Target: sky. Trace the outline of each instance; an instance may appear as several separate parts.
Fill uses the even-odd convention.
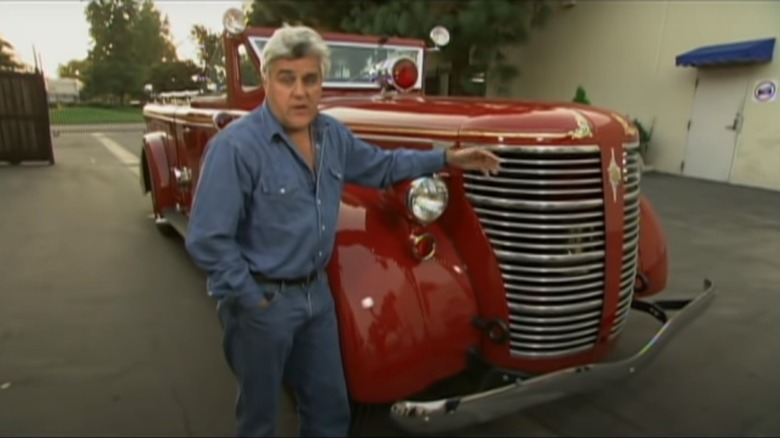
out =
[[[22,61],[34,66],[33,46],[39,52],[45,74],[50,77],[56,77],[58,64],[64,64],[73,59],[82,59],[86,57],[90,41],[89,28],[84,13],[88,1],[80,0],[0,0],[0,36],[13,45]],[[217,31],[221,30],[221,21],[223,12],[231,7],[241,7],[243,0],[155,0],[157,7],[163,15],[168,14],[174,43],[181,58],[196,58],[196,46],[189,36],[189,31],[194,24],[201,24]]]

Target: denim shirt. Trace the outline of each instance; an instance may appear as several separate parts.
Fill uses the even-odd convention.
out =
[[[319,113],[313,124],[316,164],[314,173],[308,166],[268,106],[264,104],[231,124],[212,138],[204,158],[193,202],[186,239],[186,248],[197,265],[208,274],[208,293],[217,299],[232,298],[247,307],[256,306],[262,299],[261,287],[251,275],[257,273],[270,278],[295,278],[305,276],[326,267],[334,246],[342,189],[348,183],[382,189],[401,181],[439,171],[446,166],[445,152],[441,150],[382,149],[358,139],[346,126],[331,116]]]

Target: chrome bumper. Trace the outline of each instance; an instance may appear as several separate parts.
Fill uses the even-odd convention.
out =
[[[391,406],[390,416],[399,427],[409,432],[420,434],[436,434],[490,421],[532,406],[606,386],[626,378],[650,364],[674,336],[706,310],[715,298],[716,291],[711,280],[705,279],[703,292],[692,300],[661,300],[653,302],[636,301],[631,305],[634,309],[649,313],[664,324],[641,350],[632,356],[619,361],[591,364],[564,369],[559,371],[523,380],[518,379],[514,383],[484,392],[426,402],[400,401]],[[680,310],[671,318],[666,317],[665,310]]]

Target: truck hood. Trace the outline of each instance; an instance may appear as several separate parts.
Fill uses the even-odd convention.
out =
[[[323,100],[321,111],[340,119],[358,133],[391,133],[399,135],[420,135],[440,137],[456,137],[503,136],[509,138],[565,138],[585,125],[595,136],[611,127],[616,127],[627,136],[631,134],[627,121],[619,115],[589,106],[565,102],[546,103],[485,99],[428,97],[408,95],[386,99],[371,97],[336,97]]]

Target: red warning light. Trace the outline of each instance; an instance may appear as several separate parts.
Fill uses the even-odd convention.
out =
[[[393,81],[397,87],[403,90],[408,90],[412,88],[416,85],[419,76],[419,72],[415,63],[415,62],[409,59],[399,59],[393,67]]]
[[[406,57],[392,58],[383,61],[378,64],[371,73],[371,79],[379,85],[383,90],[388,91],[395,89],[396,91],[405,92],[414,88],[418,81],[420,75],[417,63],[413,59]]]

